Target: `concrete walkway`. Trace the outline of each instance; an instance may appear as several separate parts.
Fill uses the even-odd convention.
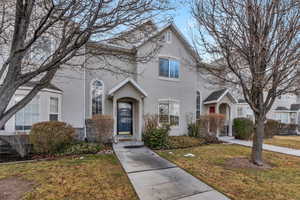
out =
[[[265,144],[263,144],[263,149],[266,150],[279,153],[296,156],[300,157],[300,150],[298,150],[290,148],[283,147],[271,145]],[[230,143],[237,144],[249,147],[252,147],[252,141],[247,141],[235,139],[232,137],[219,137],[220,140],[226,142]]]
[[[125,146],[132,145],[132,142],[121,142],[113,145],[114,150],[129,178],[140,200],[228,200],[230,199],[212,188],[191,175],[174,164],[162,158],[148,148],[147,147],[133,148],[125,148]]]

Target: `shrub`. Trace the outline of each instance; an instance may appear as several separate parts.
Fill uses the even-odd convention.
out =
[[[144,117],[144,128],[143,132],[147,133],[148,132],[159,127],[159,119],[157,115],[153,115],[147,114]]]
[[[223,114],[208,114],[200,117],[200,122],[202,126],[205,127],[208,132],[210,132],[210,135],[214,134],[216,135],[218,129],[219,129],[224,127],[225,117]],[[207,135],[207,133],[203,133],[206,135]]]
[[[78,144],[73,144],[68,146],[63,150],[61,154],[66,155],[72,155],[89,154],[94,154],[98,152],[102,149],[102,146],[98,144],[92,143],[76,143]]]
[[[113,132],[113,127],[114,121],[112,116],[110,115],[94,115],[92,118],[93,123],[94,121],[95,129],[95,141],[103,144],[110,143],[112,142]]]
[[[157,128],[149,131],[143,134],[143,139],[146,145],[151,148],[154,149],[163,149],[167,147],[168,141],[169,132],[169,128],[163,127],[159,128]]]
[[[233,127],[234,131],[235,135],[234,133],[236,139],[247,140],[251,139],[254,130],[254,126],[253,121],[247,118],[235,118],[233,122]]]
[[[200,123],[194,122],[196,123],[189,123],[188,126],[188,135],[191,137],[199,137],[201,133],[201,129],[199,128],[201,128]]]
[[[193,137],[185,136],[170,136],[168,140],[168,147],[169,149],[186,148],[191,147],[198,146],[204,143],[205,143],[203,139]]]
[[[73,140],[74,135],[75,133],[75,129],[63,122],[57,122],[51,121],[49,122],[42,122],[34,124],[32,127],[29,137],[30,142],[33,146],[33,148],[36,153],[49,154],[53,154],[57,152],[62,149],[65,145],[70,144]]]
[[[275,135],[279,135],[280,131],[280,123],[278,121],[274,120],[267,120],[267,122],[265,124],[264,138],[271,138]]]

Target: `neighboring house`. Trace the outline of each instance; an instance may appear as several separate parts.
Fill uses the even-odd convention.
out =
[[[274,103],[271,109],[268,113],[267,115],[267,119],[271,119],[279,121],[282,123],[289,124],[300,124],[300,117],[299,112],[300,108],[300,104],[296,104],[297,100],[297,96],[292,94],[286,94],[277,98]],[[246,102],[245,100],[241,99],[238,100],[237,109],[237,117],[245,117],[254,120],[254,116],[253,112],[250,107]]]
[[[187,116],[192,114],[195,119],[204,114],[213,113],[223,113],[226,117],[226,128],[219,134],[226,135],[232,135],[232,122],[236,115],[237,100],[232,96],[229,90],[210,85],[204,80],[199,71],[193,64],[193,51],[189,44],[173,23],[159,29],[150,21],[144,24],[153,28],[153,36],[159,36],[163,37],[162,45],[157,54],[148,62],[130,62],[109,58],[113,65],[130,72],[126,77],[103,70],[93,70],[103,65],[102,61],[95,57],[90,58],[86,65],[88,69],[84,70],[67,68],[63,68],[56,76],[51,87],[43,90],[30,103],[7,122],[0,132],[5,133],[22,132],[30,130],[32,124],[40,121],[57,120],[65,121],[77,129],[81,138],[89,137],[85,127],[85,120],[96,114],[112,115],[114,119],[114,136],[128,135],[138,140],[142,140],[142,132],[145,114],[154,114],[159,116],[159,122],[171,125],[170,135],[182,135],[187,133]],[[128,46],[119,43],[115,45],[107,44],[107,48],[112,52],[116,50],[134,58],[145,53],[153,46],[147,36],[143,36],[144,38],[138,45]],[[26,85],[15,93],[11,105],[18,101],[27,92],[30,85]],[[86,45],[86,49],[96,49],[100,46],[95,42],[91,42]],[[132,33],[140,36],[142,35],[132,31]]]

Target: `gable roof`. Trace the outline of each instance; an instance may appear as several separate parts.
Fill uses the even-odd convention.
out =
[[[114,87],[109,91],[108,95],[112,96],[114,93],[127,84],[130,83],[141,93],[146,97],[149,95],[138,85],[136,81],[135,81],[131,78],[126,78],[126,79],[122,81]]]
[[[231,99],[232,98],[234,103],[235,103],[239,102],[233,97],[235,96],[232,96],[228,89],[224,88],[224,89],[217,90],[212,92],[203,102],[204,104],[217,103],[226,95],[230,95]]]
[[[111,43],[109,42],[109,38],[107,42],[103,42],[89,41],[87,45],[91,47],[98,48],[100,47],[116,51],[123,51],[127,53],[136,53],[138,48],[139,48],[155,37],[159,36],[161,34],[166,30],[169,28],[177,35],[179,39],[183,44],[186,49],[194,56],[197,55],[195,51],[190,44],[183,34],[181,32],[174,23],[169,23],[167,24],[161,28],[157,28],[157,30],[150,34],[149,35],[149,36],[135,44],[124,45]],[[145,22],[148,23],[150,22]]]

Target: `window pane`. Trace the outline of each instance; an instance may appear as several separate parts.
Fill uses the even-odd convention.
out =
[[[169,123],[169,104],[167,103],[160,103],[159,106],[159,122],[162,123]]]
[[[39,104],[38,97],[35,97],[33,100],[22,109],[18,112],[16,113],[15,118],[15,126],[16,130],[29,130],[33,124],[38,122],[39,120]],[[16,102],[20,101],[23,98],[18,98],[20,97],[16,98]]]
[[[170,102],[170,125],[173,125],[178,126],[179,124],[179,118],[180,112],[179,103],[175,102]]]
[[[92,115],[101,114],[103,114],[103,104],[102,100],[103,96],[103,83],[101,81],[97,80],[93,82],[92,87]]]
[[[201,98],[200,93],[198,90],[196,93],[196,119],[200,119],[201,107]]]
[[[179,78],[179,62],[177,61],[171,60],[170,63],[170,78]]]
[[[58,106],[59,108],[58,104],[59,104],[58,100],[59,101],[57,97],[50,97],[50,113],[58,113],[59,111]]]
[[[159,76],[165,77],[169,77],[169,60],[167,59],[160,58],[159,61]]]
[[[50,118],[49,116],[50,121],[58,121],[58,114],[50,114]]]

